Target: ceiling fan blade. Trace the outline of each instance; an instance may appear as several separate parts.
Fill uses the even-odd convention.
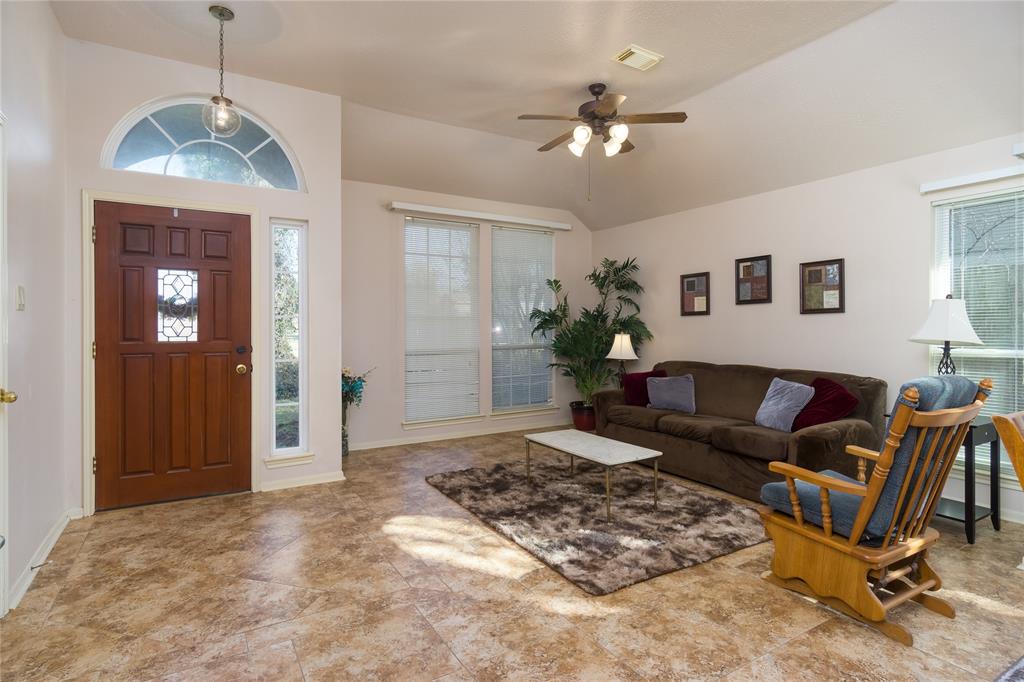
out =
[[[544,145],[538,148],[538,151],[545,152],[555,148],[573,137],[573,131],[571,130],[555,138]]]
[[[599,101],[594,111],[598,116],[608,116],[614,113],[618,108],[627,98],[625,95],[610,93],[605,93]]]
[[[668,123],[681,123],[687,120],[687,114],[683,112],[668,112],[664,113],[658,113],[636,114],[626,115],[622,117],[623,121],[628,124]]]
[[[635,149],[635,145],[627,139],[625,142],[623,142],[618,154],[623,154],[631,151]]]
[[[523,114],[516,117],[520,120],[548,120],[571,121],[580,120],[578,116],[545,115],[529,114]]]

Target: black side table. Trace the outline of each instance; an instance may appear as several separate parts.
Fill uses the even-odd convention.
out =
[[[964,487],[965,502],[946,499],[941,499],[936,510],[937,515],[964,523],[968,543],[974,544],[976,535],[975,526],[977,521],[989,517],[995,530],[1000,531],[1000,449],[997,431],[990,418],[979,416],[972,422],[964,442],[965,456]],[[976,504],[975,467],[975,448],[986,443],[990,443],[990,504],[988,508]]]

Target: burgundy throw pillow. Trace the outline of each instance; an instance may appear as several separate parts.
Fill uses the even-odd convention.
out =
[[[658,370],[646,372],[630,373],[623,375],[623,387],[625,404],[630,405],[647,407],[649,401],[647,382],[648,377],[656,377],[663,378],[668,375],[664,370]]]
[[[796,431],[807,427],[838,420],[847,416],[855,410],[859,402],[858,398],[851,393],[840,384],[829,379],[818,377],[810,385],[816,390],[811,400],[796,417],[793,422],[792,431]]]

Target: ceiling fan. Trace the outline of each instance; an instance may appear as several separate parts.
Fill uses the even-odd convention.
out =
[[[606,156],[610,157],[620,153],[626,153],[636,148],[628,139],[629,124],[672,123],[683,123],[688,117],[682,112],[651,113],[619,115],[618,108],[626,99],[626,95],[606,93],[606,84],[595,83],[588,86],[588,90],[595,98],[580,105],[576,116],[524,114],[517,117],[521,120],[545,120],[580,121],[579,125],[541,146],[537,151],[546,152],[571,139],[568,148],[576,157],[581,157],[592,137],[596,135],[602,136]]]

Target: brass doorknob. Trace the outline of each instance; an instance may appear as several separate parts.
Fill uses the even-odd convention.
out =
[[[238,375],[242,375],[246,374],[248,370],[246,365],[244,364],[238,364],[235,369],[235,370]]]
[[[0,403],[13,403],[17,401],[18,397],[16,393],[12,391],[8,391],[0,388]]]

